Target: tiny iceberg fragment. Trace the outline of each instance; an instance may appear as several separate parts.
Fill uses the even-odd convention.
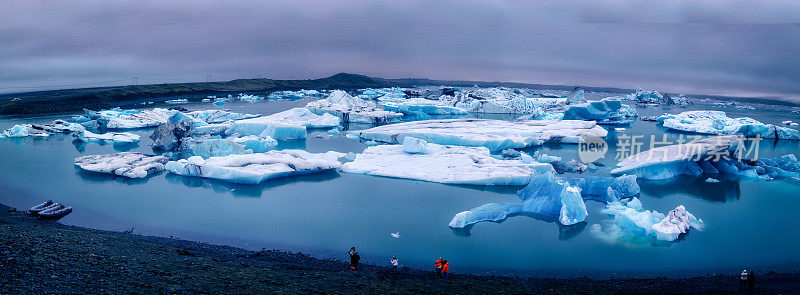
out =
[[[166,164],[166,169],[172,173],[185,176],[193,176],[218,180],[228,182],[244,184],[257,184],[270,179],[286,176],[319,172],[339,168],[341,164],[338,159],[346,154],[331,151],[324,153],[311,153],[301,150],[274,150],[269,152],[240,155],[232,155],[221,157],[213,157],[206,159],[196,156],[176,161],[171,161]]]
[[[370,146],[362,153],[356,155],[354,161],[346,163],[342,166],[342,172],[411,179],[451,184],[488,185],[526,185],[533,176],[553,171],[551,164],[534,162],[527,163],[517,160],[503,160],[492,157],[489,150],[484,147],[473,147],[451,146],[428,143],[415,138],[406,137],[404,145],[384,145]]]
[[[79,157],[75,159],[74,164],[81,169],[96,172],[113,174],[130,178],[142,178],[165,169],[165,165],[169,160],[167,157],[150,155],[132,152],[122,152],[120,153],[101,155],[92,155]]]
[[[544,120],[510,121],[483,119],[444,119],[440,120],[429,120],[408,122],[375,127],[357,132],[359,138],[392,144],[401,144],[404,138],[409,136],[425,140],[430,143],[445,145],[476,146],[482,146],[494,151],[540,145],[546,142],[578,143],[580,135],[587,133],[604,138],[608,132],[593,121],[565,120]]]

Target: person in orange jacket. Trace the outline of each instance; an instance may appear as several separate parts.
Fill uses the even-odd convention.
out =
[[[445,279],[447,279],[447,274],[449,270],[449,262],[448,264],[447,260],[443,260],[442,263],[442,277]]]
[[[442,278],[443,259],[444,258],[440,257],[439,258],[435,263],[435,268],[437,275],[438,278]]]

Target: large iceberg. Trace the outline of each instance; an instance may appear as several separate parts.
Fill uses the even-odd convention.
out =
[[[412,98],[408,100],[384,102],[382,104],[383,108],[388,111],[399,112],[408,115],[417,115],[421,114],[428,115],[463,115],[468,113],[465,110],[457,107],[446,105],[441,102],[420,98]]]
[[[340,118],[342,122],[376,124],[383,124],[398,121],[404,114],[385,110],[379,108],[375,102],[365,100],[351,96],[344,91],[336,90],[331,93],[327,98],[310,102],[305,106],[317,114],[329,113]]]
[[[153,141],[153,149],[169,151],[178,149],[182,142],[183,138],[189,137],[193,127],[192,122],[178,122],[174,123],[157,126],[150,137]]]
[[[606,99],[570,105],[564,114],[564,119],[587,120],[597,121],[598,124],[621,125],[632,123],[637,115],[636,111],[628,105],[623,105],[620,100]]]
[[[408,145],[381,145],[368,147],[363,153],[357,154],[354,161],[346,163],[342,166],[342,172],[411,179],[451,184],[490,185],[526,185],[532,177],[544,173],[553,172],[552,165],[544,163],[526,163],[516,160],[503,160],[492,157],[488,149],[484,147],[447,146],[429,143],[425,144],[414,140],[407,140]]]
[[[296,100],[313,97],[318,97],[322,94],[316,90],[306,90],[302,89],[297,91],[278,91],[271,93],[268,97],[268,99],[273,100],[284,100],[282,99],[291,100]]]
[[[627,202],[619,201],[610,202],[602,212],[614,216],[613,221],[605,224],[596,224],[592,226],[592,232],[604,239],[611,241],[645,241],[655,239],[665,241],[676,241],[680,235],[685,233],[691,228],[701,230],[704,222],[687,211],[684,206],[680,205],[665,215],[656,211],[643,210],[640,201],[635,198]]]
[[[165,165],[169,160],[167,157],[150,155],[132,152],[124,152],[115,154],[83,156],[75,159],[74,164],[81,169],[91,171],[103,173],[109,173],[130,178],[142,178],[165,169]]]
[[[340,124],[340,119],[337,117],[327,113],[320,115],[315,114],[306,108],[294,108],[271,115],[237,121],[235,124],[241,125],[246,124],[261,124],[265,126],[269,124],[296,125],[303,126],[307,128],[329,128],[338,127]]]
[[[759,136],[763,138],[800,140],[800,132],[794,129],[762,123],[749,117],[733,118],[727,117],[726,113],[721,111],[704,111],[689,111],[678,114],[671,114],[663,115],[656,120],[666,128],[681,131],[716,135],[741,134],[747,137],[754,137]]]
[[[217,157],[238,154],[263,153],[277,146],[278,142],[274,139],[270,137],[246,136],[247,137],[227,138],[187,138],[181,142],[181,150],[191,156],[200,156],[204,158]]]
[[[197,111],[189,112],[188,115],[196,119],[210,124],[217,123],[221,123],[231,121],[247,119],[252,118],[259,117],[260,115],[237,113],[223,110],[203,110],[201,111]]]
[[[76,140],[84,142],[103,142],[126,143],[135,143],[140,141],[140,136],[132,133],[126,132],[110,132],[99,134],[94,133],[87,130],[74,134]]]
[[[559,120],[539,120],[517,121],[513,122],[500,120],[478,119],[445,119],[443,120],[429,120],[409,122],[380,126],[357,132],[358,136],[364,139],[393,144],[401,144],[404,138],[409,136],[444,145],[483,146],[495,151],[512,148],[521,148],[539,145],[549,142],[577,143],[581,134],[587,133],[601,137],[605,137],[608,132],[593,121]]]
[[[97,120],[103,126],[109,129],[131,129],[157,126],[167,123],[172,113],[169,109],[156,108],[148,110],[124,110],[117,108],[108,110],[104,110],[97,112],[85,110],[86,116],[93,120]]]
[[[180,175],[200,177],[235,183],[248,184],[257,184],[270,179],[286,176],[311,173],[338,168],[342,165],[337,159],[345,154],[331,151],[324,153],[311,153],[301,150],[274,150],[269,152],[241,155],[232,155],[221,157],[213,157],[205,160],[201,157],[196,156],[176,161],[171,161],[166,164],[166,168],[169,172]]]
[[[0,132],[0,138],[28,137],[29,136],[40,136],[45,137],[55,133],[64,133],[83,132],[86,128],[82,125],[77,123],[73,123],[61,120],[56,120],[52,123],[46,124],[19,124]]]
[[[594,200],[604,202],[621,198],[629,198],[639,194],[640,189],[633,175],[619,178],[603,177],[565,179],[559,178],[552,173],[546,173],[533,178],[527,186],[517,193],[522,202],[518,204],[503,204],[491,203],[466,211],[456,214],[449,224],[451,228],[464,228],[483,221],[501,221],[507,217],[520,214],[529,215],[546,220],[559,222],[564,225],[570,225],[582,222],[588,216],[584,200]]]
[[[789,178],[800,177],[800,165],[795,155],[791,154],[779,158],[747,159],[741,135],[725,135],[696,140],[689,143],[659,147],[631,156],[619,162],[617,168],[612,170],[611,174],[634,174],[642,178],[657,180],[667,179],[680,175],[728,174],[761,179]]]

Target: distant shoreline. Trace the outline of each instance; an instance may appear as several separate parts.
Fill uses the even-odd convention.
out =
[[[0,115],[16,115],[39,114],[80,111],[85,108],[95,110],[112,107],[144,99],[155,98],[170,99],[170,97],[192,95],[211,95],[225,93],[254,92],[264,92],[301,89],[330,90],[334,89],[351,90],[367,88],[432,86],[467,87],[473,86],[486,87],[504,87],[559,90],[571,90],[576,86],[534,84],[507,82],[455,81],[408,78],[400,79],[385,79],[353,74],[340,73],[332,76],[318,79],[300,80],[242,79],[220,82],[171,83],[165,84],[136,85],[71,89],[0,94]],[[698,98],[726,99],[734,101],[793,106],[798,105],[785,101],[760,98],[743,98],[707,95],[689,95]],[[629,89],[598,87],[581,87],[589,91],[596,91],[620,93],[633,92],[634,90]]]

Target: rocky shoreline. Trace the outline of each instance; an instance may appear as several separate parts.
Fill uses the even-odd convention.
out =
[[[655,278],[595,280],[584,278],[550,279],[454,274],[446,281],[435,278],[432,272],[405,268],[395,273],[387,267],[367,265],[356,271],[349,270],[345,261],[318,259],[299,253],[270,250],[254,251],[182,240],[89,229],[63,225],[56,222],[39,220],[7,206],[0,205],[0,294],[35,294],[175,293],[182,294],[215,293],[233,294],[244,293],[429,293],[476,294],[499,293],[572,294],[706,294],[736,294],[738,290],[738,278],[733,275],[718,275],[678,279]],[[769,273],[758,276],[757,294],[797,294],[800,290],[800,273],[788,274]]]

